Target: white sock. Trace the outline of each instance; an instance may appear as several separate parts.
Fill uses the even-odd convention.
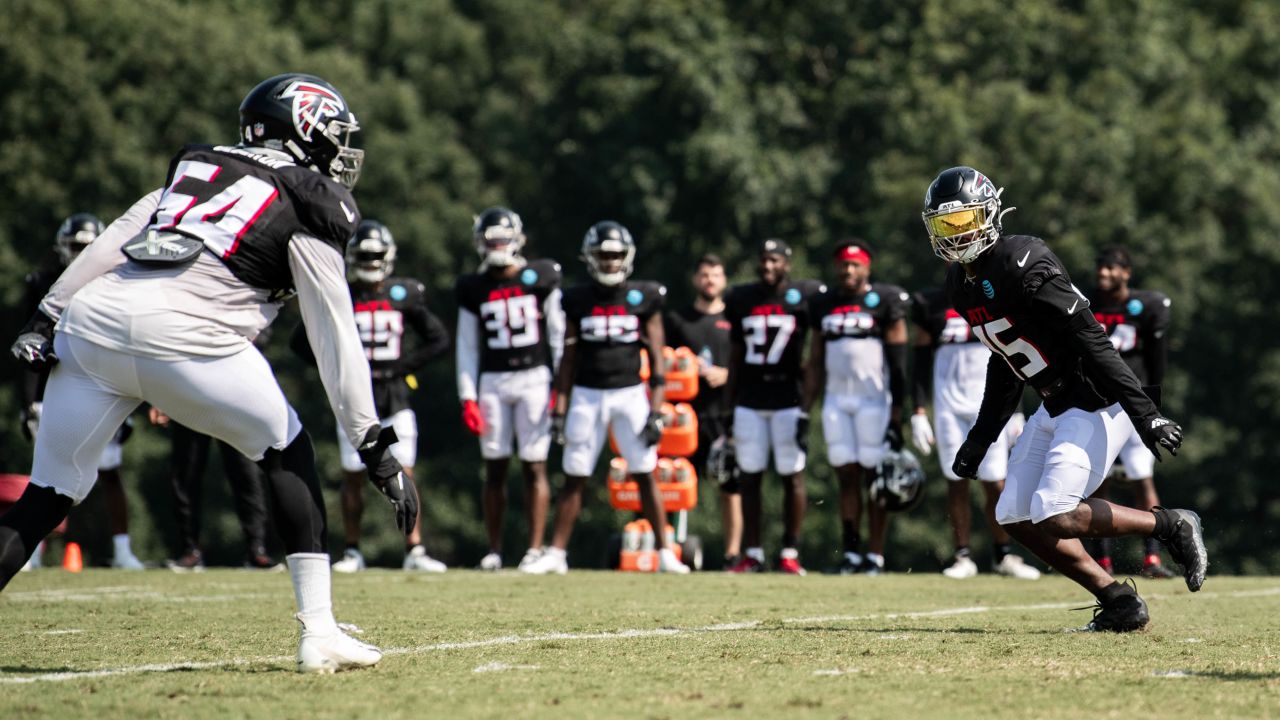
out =
[[[746,549],[746,556],[760,563],[764,563],[764,555],[762,547],[754,547]]]
[[[112,536],[114,551],[114,558],[122,558],[132,555],[130,537],[127,533],[116,534]]]
[[[337,631],[337,626],[332,611],[329,555],[321,553],[294,553],[286,557],[295,593],[299,617],[309,630],[318,632]]]
[[[875,553],[868,553],[866,557],[870,561],[877,565],[879,568],[883,568],[885,561],[883,556],[879,554]]]
[[[863,558],[859,553],[847,551],[843,553],[847,561],[853,565],[861,565]]]
[[[783,548],[780,552],[780,559],[799,559],[798,550],[795,548]]]
[[[552,546],[546,548],[545,553],[562,559],[567,558],[567,551],[563,549]]]

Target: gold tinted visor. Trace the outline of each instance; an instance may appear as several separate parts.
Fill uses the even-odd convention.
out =
[[[926,223],[931,236],[939,238],[948,238],[982,229],[985,222],[985,209],[980,206],[970,206],[946,213],[935,214],[926,218]]]

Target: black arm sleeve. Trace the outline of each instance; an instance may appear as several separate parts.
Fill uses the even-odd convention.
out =
[[[927,407],[929,403],[932,383],[932,375],[934,356],[934,345],[918,345],[914,347],[913,370],[913,394],[916,407]]]
[[[1153,305],[1151,318],[1144,329],[1145,333],[1143,340],[1143,360],[1148,383],[1154,386],[1162,385],[1167,366],[1168,344],[1168,331],[1170,323],[1169,299],[1161,295],[1157,297]]]
[[[1126,363],[1119,356],[1103,328],[1090,312],[1078,312],[1068,317],[1067,326],[1069,340],[1080,356],[1089,377],[1107,397],[1119,403],[1137,426],[1143,426],[1148,421],[1158,416],[1159,412],[1152,400],[1144,393],[1136,376]]]
[[[418,304],[405,314],[409,324],[419,336],[421,343],[416,349],[403,355],[400,362],[400,371],[405,374],[412,372],[449,348],[450,344],[449,334],[442,321],[422,304]]]
[[[884,350],[889,372],[889,386],[891,406],[902,407],[907,399],[906,393],[907,377],[907,352],[905,343],[884,344]]]
[[[995,353],[991,354],[987,368],[985,389],[978,416],[966,440],[979,443],[984,447],[989,447],[998,437],[1021,402],[1024,381],[1015,374],[1004,359]]]

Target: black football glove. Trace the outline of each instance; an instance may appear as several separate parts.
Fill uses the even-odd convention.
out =
[[[987,454],[988,447],[966,439],[959,449],[952,466],[953,474],[962,479],[971,479],[976,478],[979,466]]]
[[[795,440],[797,445],[802,452],[808,453],[810,422],[810,417],[808,413],[801,411],[797,417],[795,431]]]
[[[1176,456],[1183,439],[1182,428],[1175,422],[1160,415],[1150,420],[1139,423],[1138,430],[1143,442],[1151,451],[1158,461],[1162,459],[1158,448],[1165,448],[1171,455]]]
[[[395,512],[397,525],[407,536],[414,530],[419,511],[419,499],[415,485],[404,473],[401,465],[390,452],[390,446],[399,440],[392,427],[380,428],[374,427],[366,435],[358,450],[361,459],[365,466],[372,484],[387,497]]]
[[[553,413],[551,417],[551,436],[553,443],[563,447],[566,443],[566,436],[565,432],[566,422],[566,416],[563,414]]]
[[[661,413],[657,411],[651,411],[640,433],[640,438],[648,448],[656,445],[660,442],[663,430],[663,419]]]
[[[904,444],[903,436],[900,424],[895,422],[891,421],[886,431],[884,440],[893,452],[900,452]]]
[[[54,320],[38,309],[20,333],[18,337],[11,347],[12,354],[35,372],[45,372],[57,364],[58,359],[53,349]]]

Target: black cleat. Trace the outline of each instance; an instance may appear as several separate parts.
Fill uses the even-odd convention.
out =
[[[1207,552],[1203,540],[1203,535],[1200,517],[1191,510],[1156,508],[1166,513],[1173,522],[1172,534],[1167,538],[1159,538],[1166,547],[1172,559],[1182,567],[1184,579],[1189,590],[1193,592],[1199,591],[1204,581],[1208,564]]]
[[[847,554],[842,556],[841,561],[838,565],[830,567],[824,570],[824,574],[839,575],[852,575],[857,574],[861,571],[862,565],[861,560],[854,562]]]
[[[1092,632],[1130,632],[1142,629],[1150,621],[1146,604],[1135,592],[1122,594],[1105,603],[1100,601],[1093,607],[1094,613],[1092,621],[1082,628],[1081,631]]]

